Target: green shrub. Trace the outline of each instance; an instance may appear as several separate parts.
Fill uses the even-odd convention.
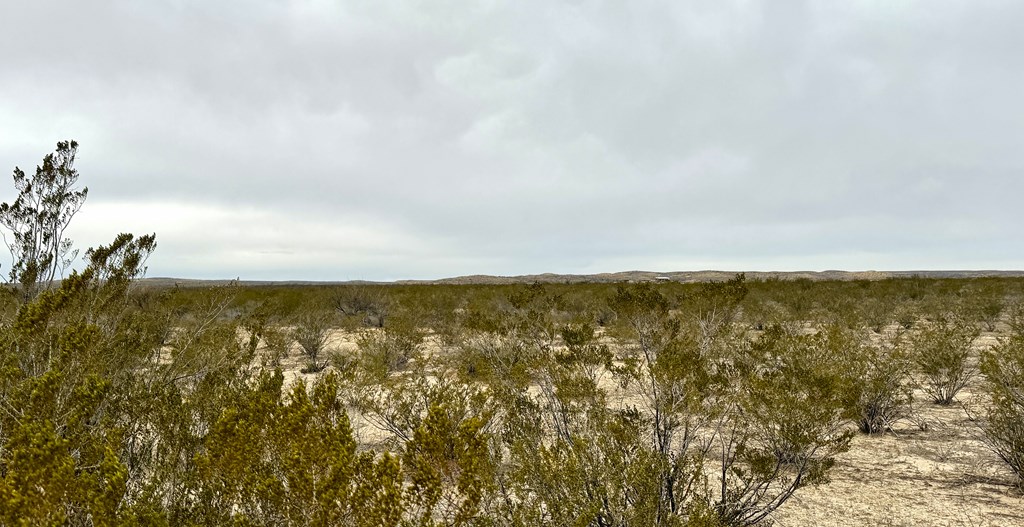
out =
[[[12,263],[9,273],[9,283],[16,285],[21,301],[30,301],[41,291],[52,286],[55,280],[64,279],[64,273],[79,253],[73,249],[71,240],[63,237],[71,221],[81,208],[88,195],[88,188],[76,188],[79,175],[74,166],[78,143],[74,141],[58,142],[55,152],[46,155],[31,177],[15,166],[13,178],[18,195],[14,202],[0,204],[0,224],[10,231],[10,237],[3,236],[12,256]]]
[[[459,526],[470,525],[483,516],[484,501],[492,490],[495,469],[489,446],[489,437],[485,430],[486,420],[478,416],[468,417],[456,407],[452,408],[436,403],[431,405],[422,421],[404,447],[403,464],[410,484],[403,503],[406,515],[416,524],[424,526]]]
[[[859,342],[851,342],[846,352],[849,359],[849,371],[855,396],[855,420],[859,430],[863,433],[872,434],[890,430],[895,423],[909,415],[913,398],[912,386],[910,382],[911,358],[904,348],[901,339],[899,336],[878,346],[866,345]]]
[[[738,407],[741,411],[731,426],[724,457],[726,464],[722,475],[728,490],[718,497],[716,508],[727,525],[754,525],[764,520],[803,486],[827,483],[837,455],[849,450],[851,434],[845,427],[850,418],[851,387],[842,357],[849,343],[848,335],[838,328],[830,327],[811,335],[795,333],[781,326],[770,326],[739,360]]]
[[[983,426],[983,431],[986,443],[1007,465],[1016,476],[1018,485],[1024,485],[1024,335],[1018,333],[991,349],[982,356],[980,367],[987,379],[986,385],[992,398],[992,405]]]
[[[326,361],[321,361],[320,356],[326,349],[332,329],[332,318],[328,312],[314,309],[308,309],[299,315],[291,332],[291,338],[296,341],[307,360],[307,364],[302,373],[319,372],[327,365]]]
[[[263,347],[263,351],[262,362],[264,367],[271,369],[280,367],[282,360],[288,357],[294,342],[292,333],[289,329],[275,326],[268,325],[262,329],[260,336]]]
[[[389,302],[382,286],[370,286],[354,285],[341,287],[333,296],[332,302],[336,310],[348,318],[356,321],[360,324],[367,327],[384,327],[389,311]]]
[[[421,345],[425,337],[425,332],[412,321],[395,317],[390,320],[388,325],[379,329],[369,329],[361,332],[357,342],[359,349],[359,359],[360,365],[364,372],[371,374],[375,378],[382,379],[390,373],[407,369],[413,361],[419,357]]]
[[[235,404],[224,408],[203,439],[203,448],[196,457],[188,488],[174,523],[276,525],[352,525],[375,526],[398,525],[401,515],[402,480],[397,458],[357,452],[347,416],[339,401],[337,379],[331,374],[316,382],[308,392],[305,383],[299,382],[282,398],[282,375],[278,372],[261,374],[254,384],[243,391]]]
[[[127,293],[131,279],[139,274],[146,255],[155,247],[155,237],[119,235],[112,244],[87,251],[88,266],[81,273],[73,272],[54,289],[42,289],[19,306],[15,317],[0,324],[0,397],[5,411],[0,413],[0,524],[116,524],[130,520],[138,501],[131,500],[133,461],[123,453],[129,449],[145,416],[132,411],[141,399],[134,396],[142,385],[135,371],[154,366],[155,350],[167,332],[159,312],[147,312],[145,301],[135,304]]]
[[[939,318],[933,323],[921,329],[919,333],[912,338],[914,360],[922,377],[921,386],[924,392],[929,395],[936,404],[949,405],[960,391],[969,383],[978,370],[969,363],[972,343],[980,332],[976,327],[961,318],[945,316]]]

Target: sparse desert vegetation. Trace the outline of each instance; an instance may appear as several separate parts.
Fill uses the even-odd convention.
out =
[[[86,195],[74,188],[73,142],[39,168],[37,178],[55,176],[46,199],[17,201],[0,209],[4,226],[21,230],[12,247],[15,258],[0,315],[0,525],[535,525],[642,526],[849,525],[1020,525],[1024,446],[1024,280],[1012,278],[931,279],[915,277],[869,281],[748,280],[742,275],[721,282],[576,284],[156,287],[140,280],[146,259],[156,248],[154,237],[125,235],[86,253],[87,266],[57,282],[70,250],[61,233]]]

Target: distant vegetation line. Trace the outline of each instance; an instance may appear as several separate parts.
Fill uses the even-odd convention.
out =
[[[666,279],[670,281],[688,283],[722,281],[727,280],[742,272],[748,280],[756,281],[773,280],[803,280],[822,281],[877,280],[918,277],[939,279],[946,278],[1024,277],[1024,270],[917,270],[895,271],[842,271],[838,270],[816,271],[734,271],[703,270],[699,271],[675,271],[671,272],[631,271],[591,274],[563,274],[549,273],[508,276],[486,275],[469,275],[431,280],[407,280],[385,281],[358,280],[336,281],[282,280],[239,280],[242,285],[390,284],[470,284],[489,285],[528,283],[591,283],[652,282]],[[222,285],[232,281],[227,279],[193,279],[166,277],[153,277],[140,280],[150,285],[165,286],[207,286]]]

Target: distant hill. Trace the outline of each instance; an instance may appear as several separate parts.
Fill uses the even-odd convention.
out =
[[[550,273],[512,276],[471,275],[431,280],[401,280],[392,282],[350,281],[239,281],[239,285],[250,286],[395,284],[477,284],[556,283],[596,283],[643,282],[665,280],[685,283],[719,281],[729,280],[741,271],[702,270],[698,271],[673,271],[669,272],[633,271],[579,275]],[[913,277],[938,278],[1019,277],[1024,277],[1024,271],[982,270],[876,271],[851,271],[828,270],[822,271],[744,271],[748,280],[766,280],[770,279],[787,280],[805,279],[818,281],[831,280],[876,280]],[[207,280],[154,277],[141,280],[141,284],[154,287],[206,287],[230,284],[232,280]]]
[[[549,273],[533,275],[507,276],[472,275],[429,281],[401,281],[396,283],[480,284],[543,283],[600,283],[657,281],[663,280],[687,283],[698,282],[723,281],[732,278],[742,271],[700,270],[702,271],[674,271],[670,272],[630,271],[584,275],[558,274]],[[766,280],[770,279],[787,280],[807,279],[816,281],[835,280],[877,280],[906,277],[947,278],[1008,277],[1024,277],[1024,271],[979,270],[975,271],[960,270],[940,271],[851,271],[828,270],[824,271],[751,271],[743,272],[748,280]]]

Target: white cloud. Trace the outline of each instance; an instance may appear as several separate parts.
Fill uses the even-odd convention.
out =
[[[624,268],[803,268],[1024,267],[1024,246],[1014,228],[1024,217],[1014,198],[1024,192],[1022,138],[1024,72],[1015,66],[1024,35],[1016,28],[1024,9],[1013,2],[762,2],[697,0],[684,2],[436,2],[412,4],[355,0],[343,2],[111,2],[66,4],[44,1],[0,7],[10,43],[0,61],[0,167],[31,167],[62,138],[79,139],[82,180],[93,191],[75,229],[93,245],[120,231],[157,232],[160,245],[151,270],[168,275],[270,278],[395,278],[487,273],[615,271]]]

